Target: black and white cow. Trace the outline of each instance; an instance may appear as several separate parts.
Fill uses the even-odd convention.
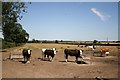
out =
[[[86,45],[85,47],[89,48],[87,49],[95,50],[96,48],[96,46],[95,45],[91,45],[91,46]]]
[[[30,59],[32,50],[28,49],[23,49],[22,53],[24,60],[25,63],[30,63]]]
[[[66,62],[68,61],[68,55],[71,56],[75,56],[76,58],[75,62],[79,61],[78,60],[78,58],[82,58],[82,54],[83,50],[75,50],[69,49],[65,49],[64,51]]]
[[[44,59],[48,58],[51,62],[52,61],[57,51],[56,52],[56,48],[52,48],[50,49],[42,49],[42,53],[43,59]]]
[[[45,49],[46,50],[53,50],[55,48],[43,48],[42,51],[42,59],[46,58],[44,56]],[[47,56],[46,57],[47,59]]]

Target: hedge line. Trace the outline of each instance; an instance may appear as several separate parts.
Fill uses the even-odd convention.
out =
[[[15,47],[23,45],[25,43],[21,43],[17,44],[15,42],[11,42],[3,41],[2,42],[1,48],[3,49]]]

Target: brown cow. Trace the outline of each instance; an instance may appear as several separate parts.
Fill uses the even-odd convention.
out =
[[[107,48],[102,48],[101,51],[101,56],[105,55],[108,56],[109,54],[109,49]]]

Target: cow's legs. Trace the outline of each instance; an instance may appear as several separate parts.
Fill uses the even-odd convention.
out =
[[[48,61],[49,59],[49,55],[47,55],[45,56]]]
[[[24,56],[24,62],[28,61],[27,60],[27,56]]]
[[[76,59],[75,61],[77,64],[78,60],[78,57],[76,55]]]
[[[42,60],[45,60],[46,56],[46,54],[44,54],[44,59]]]
[[[51,62],[53,61],[53,57],[51,55],[49,59]]]
[[[24,62],[26,63],[30,63],[28,56],[24,56]]]
[[[45,55],[47,56],[45,57],[49,59],[49,55]]]
[[[46,56],[49,61],[50,59],[49,55],[48,54],[47,56]]]
[[[32,55],[28,54],[27,57],[27,62],[25,63],[30,63],[30,56]]]
[[[68,56],[69,55],[65,54],[65,58],[66,60],[64,61],[68,62]]]
[[[50,58],[51,63],[52,62],[55,55],[51,55]]]
[[[27,63],[31,62],[29,61],[29,57],[27,55],[27,59],[26,63]]]
[[[23,54],[23,58],[25,62],[25,56]]]

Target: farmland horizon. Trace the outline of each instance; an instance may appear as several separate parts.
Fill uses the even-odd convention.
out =
[[[104,40],[100,40],[96,39],[92,40],[71,40],[67,39],[69,40],[65,39],[38,39],[32,38],[34,39],[30,39],[27,41],[34,41],[32,40],[43,41],[57,41],[55,40],[62,42],[66,42],[64,41],[71,42],[93,42],[95,40],[99,42],[99,41],[102,42],[109,42],[120,41],[118,40],[106,40],[108,39]]]
[[[68,41],[73,42],[75,41],[76,42],[93,42],[95,40],[102,42],[109,42],[120,41],[118,40],[107,40],[109,39],[103,40],[94,39],[92,40],[76,40],[64,39],[38,39],[34,38],[32,39],[27,40],[30,41],[36,40],[41,41],[57,41],[55,40],[60,41],[65,41],[70,42]],[[5,39],[2,37],[0,37],[0,40]]]

